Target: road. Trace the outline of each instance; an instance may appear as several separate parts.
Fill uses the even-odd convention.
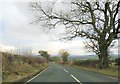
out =
[[[31,83],[38,82],[42,82],[40,83],[45,82],[43,83],[47,82],[45,83],[50,82],[48,83],[53,82],[51,83],[55,82],[54,83],[56,82],[57,84],[61,82],[62,84],[62,82],[66,83],[69,82],[69,84],[71,83],[74,84],[72,83],[83,84],[91,84],[89,83],[94,84],[92,83],[96,84],[100,83],[98,84],[118,84],[118,80],[116,78],[112,77],[97,73],[89,71],[88,71],[81,69],[71,67],[67,66],[60,65],[56,64],[50,64],[49,67],[48,67],[43,71],[31,79],[27,81],[28,84]]]

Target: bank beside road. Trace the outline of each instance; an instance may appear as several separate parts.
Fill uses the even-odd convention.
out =
[[[75,65],[65,64],[65,66],[73,67],[76,68],[85,70],[93,72],[102,74],[110,76],[114,78],[118,79],[119,74],[120,75],[118,67],[111,68],[103,69],[99,69],[99,67],[94,67],[88,66],[90,67],[86,66],[79,66]]]
[[[39,73],[43,70],[48,66],[48,64],[46,60],[39,57],[21,56],[9,53],[2,53],[1,57],[2,55],[2,82],[5,83],[11,83],[16,82],[14,83],[19,82],[24,82],[28,79],[29,79]]]

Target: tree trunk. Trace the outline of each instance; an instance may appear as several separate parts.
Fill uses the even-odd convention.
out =
[[[101,49],[101,53],[100,51],[101,54],[99,56],[99,60],[100,64],[99,65],[100,69],[107,68],[109,67],[109,62],[108,55],[107,48]]]
[[[104,68],[109,68],[109,63],[108,52],[106,52],[108,51],[104,52],[104,56],[103,61]]]
[[[103,69],[103,59],[102,55],[99,55],[99,68],[102,69]]]
[[[109,67],[109,63],[108,54],[107,50],[103,50],[105,51],[99,52],[101,53],[99,59],[100,63],[100,67],[99,65],[100,69],[107,68]]]

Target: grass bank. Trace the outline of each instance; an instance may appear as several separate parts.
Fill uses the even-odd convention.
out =
[[[83,61],[79,60],[78,61],[74,60],[76,61],[69,62],[66,64],[64,65],[69,66],[81,69],[90,71],[102,74],[115,77],[118,78],[118,76],[120,76],[119,70],[118,72],[118,66],[117,65],[111,66],[110,64],[110,67],[105,69],[100,69],[98,66],[99,62],[96,60],[81,60]],[[119,66],[119,68],[120,68],[120,67]],[[118,74],[119,74],[119,75],[118,75]]]
[[[15,55],[8,53],[2,53],[2,82],[15,82],[19,81],[20,82],[24,82],[23,80],[31,77],[35,75],[39,72],[40,72],[45,69],[48,65],[47,61],[45,59],[38,57],[23,56]]]
[[[111,67],[107,69],[100,69],[96,67],[89,67],[83,66],[71,65],[67,65],[69,66],[81,69],[90,71],[102,74],[114,77],[118,78],[118,67]],[[119,75],[120,75],[120,74],[119,73]]]

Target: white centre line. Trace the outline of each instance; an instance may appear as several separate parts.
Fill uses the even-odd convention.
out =
[[[81,84],[82,84],[75,76],[71,75],[71,77],[75,79],[75,80]]]
[[[41,72],[29,80],[25,83],[23,84],[26,84],[31,81],[37,77],[45,71],[46,71],[47,68],[45,69]]]
[[[64,71],[68,73],[68,72],[65,68]]]
[[[70,76],[74,79],[80,84],[82,84],[76,77],[71,74]],[[67,70],[62,68],[63,67],[57,66],[58,67],[62,69],[66,72],[69,73]]]
[[[62,70],[62,67],[58,67],[61,68]]]
[[[62,69],[62,67],[56,65],[54,66],[58,67]]]

